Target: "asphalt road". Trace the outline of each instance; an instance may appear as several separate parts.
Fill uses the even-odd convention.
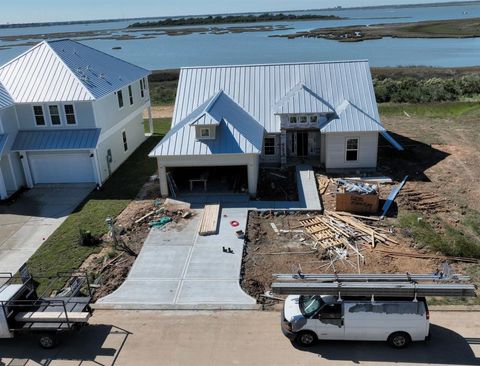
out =
[[[170,311],[97,311],[91,320],[91,325],[76,333],[62,337],[61,343],[55,350],[41,350],[33,337],[25,336],[10,340],[0,340],[0,366],[9,365],[108,365],[127,366],[162,365],[269,365],[350,365],[354,364],[371,365],[433,365],[480,365],[480,312],[432,312],[432,341],[416,343],[403,350],[395,350],[383,343],[359,342],[324,342],[311,349],[297,349],[281,333],[278,312],[243,311],[201,312]]]

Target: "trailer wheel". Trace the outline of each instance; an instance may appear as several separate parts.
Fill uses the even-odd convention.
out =
[[[394,332],[396,333],[392,333],[388,338],[388,344],[394,348],[399,349],[405,348],[411,342],[411,338],[409,334],[404,332]]]
[[[39,338],[39,343],[41,347],[45,349],[49,349],[54,348],[57,342],[57,338],[55,333],[43,333],[45,334],[41,334]]]
[[[296,336],[295,341],[298,345],[305,347],[310,347],[314,345],[318,340],[318,339],[315,333],[310,331],[302,331]]]

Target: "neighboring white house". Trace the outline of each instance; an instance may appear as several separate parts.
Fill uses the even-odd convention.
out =
[[[76,183],[89,182],[101,185],[145,139],[143,113],[146,108],[150,111],[150,101],[147,78],[150,72],[146,70],[72,40],[43,41],[0,68],[0,199],[6,198],[23,186],[32,187],[37,184],[48,183]]]
[[[248,190],[252,196],[256,195],[259,164],[297,162],[306,159],[317,162],[328,170],[348,170],[375,169],[377,165],[378,133],[382,134],[398,149],[403,149],[387,133],[380,121],[369,65],[367,61],[309,63],[183,68],[181,72],[171,130],[149,155],[158,159],[161,192],[164,197],[169,194],[168,170],[181,167],[226,167],[233,166],[246,167]],[[193,183],[200,179],[192,179]]]

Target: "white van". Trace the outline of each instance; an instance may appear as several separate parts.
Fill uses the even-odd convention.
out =
[[[402,348],[406,346],[412,341],[423,341],[429,337],[429,313],[425,298],[418,298],[415,302],[410,299],[382,299],[348,298],[340,299],[334,296],[305,296],[291,295],[286,298],[282,318],[282,331],[291,340],[302,346],[310,346],[320,340],[386,341],[395,348]]]

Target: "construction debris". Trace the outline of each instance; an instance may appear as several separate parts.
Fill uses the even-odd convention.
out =
[[[343,190],[343,191],[348,193],[367,194],[377,194],[378,192],[378,186],[376,185],[363,182],[359,181],[353,181],[355,182],[344,180],[346,179],[336,179],[337,182]]]
[[[405,184],[408,178],[408,174],[399,185],[393,188],[388,197],[382,209],[382,213],[381,217],[382,219],[385,217],[394,201],[398,194]]]

